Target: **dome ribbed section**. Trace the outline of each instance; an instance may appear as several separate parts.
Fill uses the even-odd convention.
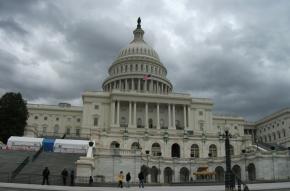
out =
[[[124,58],[130,56],[141,56],[150,57],[159,61],[160,61],[159,57],[156,51],[145,42],[142,36],[142,39],[133,40],[129,45],[121,50],[119,54],[117,59],[122,58]]]

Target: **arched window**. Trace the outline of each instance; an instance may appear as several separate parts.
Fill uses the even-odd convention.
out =
[[[215,168],[215,180],[218,182],[224,182],[224,171],[223,167],[219,166]]]
[[[180,158],[180,146],[176,143],[175,142],[172,146],[171,151],[171,156],[174,157]]]
[[[234,153],[234,148],[231,144],[230,147],[230,155],[232,155],[233,157]]]
[[[190,174],[188,169],[186,167],[182,167],[180,170],[180,182],[189,182],[189,174]]]
[[[284,137],[286,137],[286,132],[284,128],[282,131]]]
[[[116,149],[120,148],[120,144],[116,141],[113,141],[112,143],[111,141],[110,148],[115,149]]]
[[[217,149],[216,145],[213,144],[209,146],[209,155],[212,157],[217,157]]]
[[[197,144],[193,144],[191,147],[191,152],[190,157],[197,158],[199,158],[199,148]]]
[[[157,183],[158,182],[158,178],[159,170],[156,166],[154,166],[152,167],[150,173],[151,171],[151,183]]]
[[[281,137],[281,135],[279,131],[277,133],[279,140]]]
[[[170,167],[166,167],[164,170],[164,174],[163,172],[164,176],[164,183],[172,183],[173,171]]]
[[[162,155],[161,150],[159,143],[153,143],[152,145],[151,152],[153,156],[161,156]]]
[[[240,180],[241,178],[241,167],[238,165],[234,165],[232,169],[232,171]]]
[[[248,166],[247,171],[248,169],[248,176],[250,181],[252,181],[256,180],[256,172],[255,165],[252,163],[251,162]]]
[[[132,142],[131,148],[132,150],[136,150],[140,149],[140,146],[138,142],[134,142],[133,144]]]

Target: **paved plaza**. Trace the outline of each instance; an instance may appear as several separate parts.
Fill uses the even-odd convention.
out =
[[[36,190],[42,191],[40,190],[51,191],[102,191],[121,190],[121,189],[120,188],[112,187],[79,187],[61,186],[57,186],[51,185],[47,186],[28,184],[1,183],[0,184],[0,191],[29,191],[33,190],[38,191]],[[224,191],[224,186],[222,185],[218,185],[220,186],[156,186],[146,187],[142,189],[137,188],[139,187],[123,188],[122,190],[128,190],[131,191],[135,190],[158,191]],[[290,191],[290,182],[285,182],[281,183],[272,183],[254,184],[250,184],[249,186],[250,190],[254,190],[283,191]]]

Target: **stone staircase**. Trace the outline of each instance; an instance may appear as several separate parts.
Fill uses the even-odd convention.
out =
[[[8,182],[11,174],[18,166],[27,156],[31,157],[35,152],[31,151],[24,151],[6,150],[0,150],[0,182]]]
[[[61,177],[60,175],[62,170],[65,168],[70,172],[71,170],[75,170],[75,163],[79,158],[79,157],[84,155],[82,154],[63,153],[47,152],[42,152],[35,161],[28,163],[24,168],[13,181],[13,182],[22,183],[29,183],[40,184],[42,180],[42,172],[45,167],[48,167],[50,171],[50,183],[53,184],[57,185],[61,184]]]

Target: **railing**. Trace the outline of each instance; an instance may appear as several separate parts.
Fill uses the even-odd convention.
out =
[[[117,156],[115,155],[120,156],[134,156],[139,155],[139,156],[141,155],[141,151],[139,150],[124,149],[114,148],[110,149],[102,148],[96,148],[95,151],[98,155],[112,155]]]
[[[91,134],[89,133],[68,133],[70,134],[66,133],[64,135],[64,133],[48,132],[40,132],[38,135],[40,136],[38,137],[54,138],[58,138],[62,139],[66,138],[77,139],[90,139]]]
[[[32,162],[37,159],[40,154],[41,154],[43,150],[43,146],[41,146],[38,151],[34,154],[32,158]]]
[[[29,160],[29,157],[26,157],[16,169],[12,172],[11,179],[14,179],[24,167],[28,164]]]

